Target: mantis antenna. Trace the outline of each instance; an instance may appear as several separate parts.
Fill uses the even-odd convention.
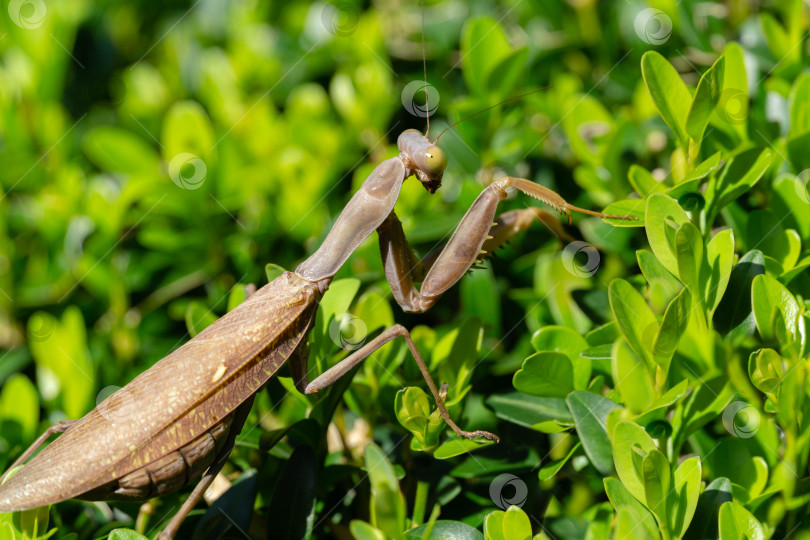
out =
[[[430,112],[428,92],[427,72],[426,65],[425,27],[424,8],[424,0],[422,0],[420,5],[421,13],[421,29],[422,33],[423,65],[424,79],[425,107],[426,111],[427,127],[425,136],[429,139],[430,119]]]
[[[442,135],[454,127],[465,121],[482,113],[509,102],[521,99],[527,96],[544,90],[546,87],[539,88],[526,93],[508,98],[500,102],[478,111],[450,125],[441,132],[434,142],[436,144]]]

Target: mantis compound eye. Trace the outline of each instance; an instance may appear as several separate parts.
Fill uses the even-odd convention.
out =
[[[424,164],[429,173],[438,173],[443,172],[447,165],[447,158],[445,153],[438,146],[432,145],[426,149]]]

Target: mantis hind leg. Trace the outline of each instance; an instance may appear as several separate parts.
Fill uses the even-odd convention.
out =
[[[172,540],[186,517],[201,499],[227,461],[234,446],[236,437],[241,431],[251,409],[254,399],[253,395],[236,409],[228,438],[221,450],[195,487],[193,491],[174,515],[158,536],[159,540]]]
[[[7,473],[0,477],[0,483],[3,481],[6,475],[18,466],[24,464],[47,440],[51,435],[59,433],[60,434],[65,432],[74,424],[79,420],[64,420],[47,428],[26,450],[8,469]]]
[[[471,439],[481,437],[496,441],[500,440],[498,436],[486,431],[478,430],[470,432],[462,430],[451,418],[446,408],[441,394],[437,388],[421,355],[406,328],[398,324],[389,328],[319,376],[311,382],[307,382],[306,369],[296,371],[303,376],[296,384],[304,387],[304,394],[313,394],[329,386],[385,344],[397,337],[403,337],[427,384],[443,419],[457,435]]]

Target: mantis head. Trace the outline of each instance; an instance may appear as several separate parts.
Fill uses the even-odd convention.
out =
[[[433,142],[420,132],[414,129],[410,129],[403,132],[399,137],[397,143],[399,149],[409,160],[413,168],[413,172],[430,193],[434,193],[441,185],[443,174],[447,164],[446,154]]]

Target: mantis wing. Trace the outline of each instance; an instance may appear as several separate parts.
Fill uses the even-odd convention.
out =
[[[32,459],[17,473],[0,486],[0,512],[10,512],[50,504],[74,497],[119,478],[179,448],[209,430],[264,384],[293,352],[307,333],[319,299],[317,291],[312,285],[291,273],[285,273],[255,293],[250,298],[100,404]]]

